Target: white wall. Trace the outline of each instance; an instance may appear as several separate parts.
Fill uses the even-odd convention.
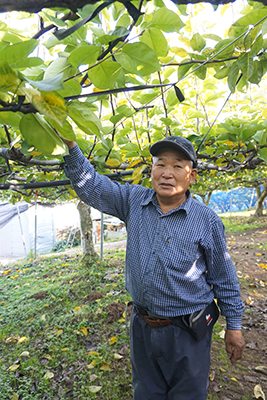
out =
[[[29,227],[28,229],[29,224],[28,211],[23,212],[25,213],[20,214],[22,230],[20,226],[19,217],[15,216],[12,220],[1,229],[0,230],[0,255],[4,257],[9,257],[9,256],[13,257],[20,256],[24,257],[29,253],[30,249],[30,242]],[[23,243],[23,236],[25,241],[26,251],[23,244]]]

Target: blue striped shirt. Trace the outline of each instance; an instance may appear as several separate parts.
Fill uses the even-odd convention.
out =
[[[108,177],[98,174],[76,145],[65,158],[66,163],[65,172],[70,179],[74,189],[82,201],[103,212],[117,217],[125,222],[127,231],[127,242],[125,275],[126,289],[130,294],[135,304],[148,309],[155,314],[168,317],[190,314],[203,308],[213,301],[213,297],[217,298],[221,313],[226,317],[227,329],[241,329],[241,318],[244,309],[240,294],[239,284],[234,264],[227,249],[223,223],[214,211],[192,198],[189,191],[187,200],[178,208],[163,214],[158,203],[154,190],[138,185],[122,184],[112,181]]]

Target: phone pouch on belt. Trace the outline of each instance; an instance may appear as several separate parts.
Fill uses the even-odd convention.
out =
[[[211,331],[219,316],[219,310],[214,300],[212,303],[205,308],[199,311],[193,313],[188,316],[183,317],[183,321],[186,326],[194,338],[198,341],[202,340],[207,334],[207,333]]]

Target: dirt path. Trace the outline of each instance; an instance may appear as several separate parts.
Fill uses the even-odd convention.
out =
[[[211,359],[211,379],[209,391],[210,399],[215,400],[227,400],[234,399],[238,400],[267,399],[267,228],[255,229],[245,232],[231,235],[227,235],[228,246],[233,260],[235,264],[240,281],[241,292],[245,307],[245,313],[243,317],[243,333],[246,344],[243,359],[233,366],[229,365],[224,348],[224,341],[219,337],[220,331],[218,331],[218,339],[213,340]],[[224,318],[220,317],[219,321],[223,327],[225,325]]]

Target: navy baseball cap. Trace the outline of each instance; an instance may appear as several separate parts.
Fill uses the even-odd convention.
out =
[[[153,144],[150,148],[150,153],[154,156],[155,156],[162,150],[166,148],[179,151],[185,154],[187,158],[191,160],[193,163],[193,168],[196,168],[197,164],[197,159],[195,150],[192,144],[188,139],[178,136],[170,136],[166,138]]]

